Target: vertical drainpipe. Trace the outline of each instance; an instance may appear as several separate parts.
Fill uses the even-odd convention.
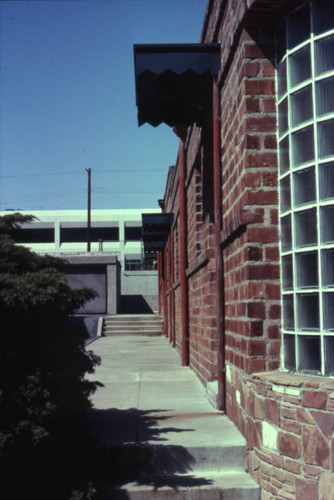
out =
[[[181,137],[178,133],[180,140],[178,159],[179,183],[179,217],[180,249],[180,280],[181,302],[181,312],[182,334],[181,354],[182,366],[189,366],[189,323],[188,300],[188,283],[186,274],[187,264],[187,223],[186,192],[185,183],[186,165],[185,130],[184,130]]]
[[[173,228],[171,228],[170,239],[171,237],[171,341],[174,348],[175,346],[175,299],[174,278],[174,235]]]
[[[161,296],[162,292],[161,285],[161,256],[160,252],[157,252],[157,259],[158,277],[158,312],[160,316],[161,314]]]
[[[220,120],[220,100],[217,79],[213,78],[213,154],[214,200],[214,230],[215,238],[216,284],[216,311],[217,333],[217,352],[218,404],[218,410],[225,410],[226,403],[225,396],[226,391],[225,384],[225,334],[224,330],[223,289],[223,266],[222,251],[220,245],[220,236],[222,228],[222,196],[221,173],[221,153]]]
[[[169,235],[168,240],[168,338],[171,343],[172,327],[172,309],[171,305],[172,299],[171,300],[172,292],[172,286],[171,265],[171,235]]]
[[[163,252],[164,264],[164,290],[163,294],[164,308],[164,334],[167,338],[168,336],[168,306],[168,302],[167,298],[168,290],[168,276],[167,269],[168,271],[167,262],[168,264],[167,255],[167,248],[166,246]]]

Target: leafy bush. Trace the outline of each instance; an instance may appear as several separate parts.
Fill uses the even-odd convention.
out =
[[[84,412],[90,406],[89,397],[99,384],[85,380],[85,374],[93,372],[98,360],[91,352],[86,352],[82,333],[77,327],[69,322],[69,315],[97,294],[88,289],[71,290],[64,276],[58,269],[65,262],[55,257],[38,255],[24,247],[15,244],[11,236],[21,223],[32,221],[33,217],[19,214],[11,214],[0,218],[0,466],[1,470],[0,497],[4,499],[11,498],[51,499],[72,498],[93,498],[94,487],[88,482],[83,486],[79,453],[83,446],[89,446],[89,438],[85,435]],[[81,440],[86,436],[86,444]]]

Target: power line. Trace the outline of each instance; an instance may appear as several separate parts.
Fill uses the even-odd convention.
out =
[[[33,177],[54,176],[75,175],[82,174],[82,170],[79,171],[59,172],[38,173],[20,174],[4,175],[0,175],[0,178],[14,178]],[[161,168],[157,169],[127,169],[105,170],[95,170],[94,168],[94,173],[108,173],[110,174],[119,173],[154,172],[166,172],[166,168]]]

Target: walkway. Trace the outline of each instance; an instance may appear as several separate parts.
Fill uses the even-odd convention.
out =
[[[104,386],[98,389],[92,398],[93,406],[90,416],[90,421],[94,434],[109,453],[110,461],[110,478],[117,482],[117,487],[106,487],[103,498],[166,499],[233,499],[258,500],[259,492],[254,481],[244,471],[247,465],[245,440],[228,418],[213,408],[207,400],[204,388],[190,368],[180,366],[180,356],[165,337],[129,336],[116,335],[100,338],[88,347],[103,359],[101,364],[90,378],[102,382]]]

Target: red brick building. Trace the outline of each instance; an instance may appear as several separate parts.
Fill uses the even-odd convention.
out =
[[[169,169],[164,199],[160,202],[164,212],[173,214],[173,222],[164,251],[159,253],[160,285],[160,302],[165,321],[165,333],[181,354],[182,363],[195,371],[211,395],[217,393],[217,405],[227,413],[247,439],[249,446],[249,469],[261,486],[263,499],[334,499],[334,263],[334,2],[330,0],[208,0],[201,39],[202,44],[219,44],[219,70],[211,72],[212,87],[205,85],[205,113],[200,116],[166,120],[181,138],[177,164]],[[190,97],[198,105],[198,95]]]

